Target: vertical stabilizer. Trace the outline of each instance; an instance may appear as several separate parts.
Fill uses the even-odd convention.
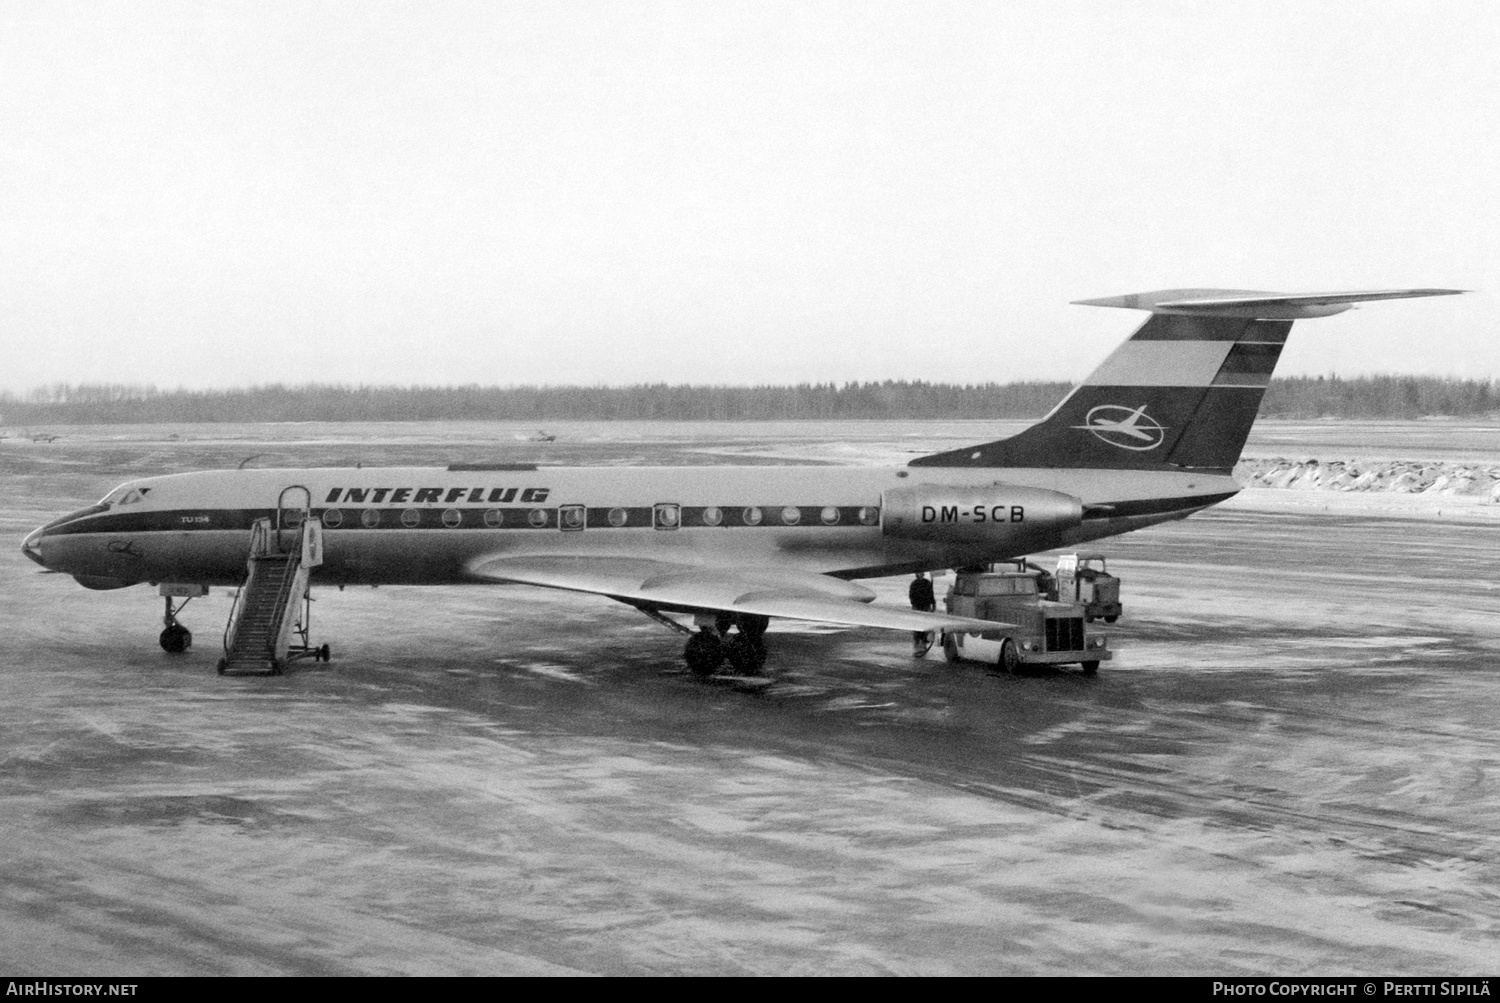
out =
[[[1085,304],[1151,310],[1149,319],[1041,422],[1010,438],[920,458],[912,466],[1146,469],[1187,469],[1228,472],[1237,462],[1295,318],[1329,316],[1362,301],[1453,294],[1460,290],[1413,289],[1355,293],[1283,294],[1220,290],[1170,290],[1079,302]]]

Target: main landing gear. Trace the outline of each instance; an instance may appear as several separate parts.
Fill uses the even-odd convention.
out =
[[[766,649],[763,637],[769,623],[769,617],[747,614],[719,614],[712,626],[704,625],[688,639],[683,656],[691,671],[700,676],[712,676],[726,661],[736,675],[751,676],[760,674],[766,659]]]
[[[700,627],[696,631],[658,610],[647,606],[631,604],[642,613],[672,630],[688,635],[684,656],[688,668],[699,677],[711,677],[727,662],[732,673],[739,677],[759,677],[767,654],[763,636],[769,624],[769,616],[740,613],[699,613],[695,618]],[[769,682],[761,679],[761,685]]]
[[[192,633],[177,621],[177,615],[192,599],[184,598],[180,604],[174,604],[174,598],[168,595],[165,599],[164,628],[159,636],[159,642],[163,650],[170,653],[182,653],[192,646]]]

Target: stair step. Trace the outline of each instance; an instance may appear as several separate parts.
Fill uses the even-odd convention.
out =
[[[300,550],[278,552],[250,555],[247,575],[239,595],[236,607],[231,614],[232,630],[227,639],[224,669],[225,673],[266,674],[275,658],[285,655],[284,638],[289,616],[293,615],[298,598],[293,594],[299,581],[306,581],[300,566]]]

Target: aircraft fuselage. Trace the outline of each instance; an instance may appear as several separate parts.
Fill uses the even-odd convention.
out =
[[[28,536],[24,550],[36,561],[99,588],[153,581],[233,586],[243,580],[252,524],[263,517],[293,523],[304,509],[324,526],[324,557],[313,581],[336,585],[457,584],[483,580],[470,571],[480,562],[513,555],[629,555],[694,564],[788,567],[850,579],[987,562],[1121,533],[1189,514],[1232,495],[1239,487],[1229,476],[1192,472],[1056,469],[929,469],[907,467],[705,466],[662,468],[342,468],[211,471],[143,478],[118,487],[101,504],[55,521]],[[883,504],[888,492],[931,484],[956,503],[933,507],[931,532],[917,540],[892,534]],[[1006,532],[1026,526],[1026,489],[1076,497],[1085,513],[1070,526],[1033,525],[1029,534],[975,538],[972,522],[1004,522]]]

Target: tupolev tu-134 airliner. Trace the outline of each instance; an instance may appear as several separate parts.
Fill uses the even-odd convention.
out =
[[[979,631],[995,623],[876,604],[859,579],[979,565],[1119,534],[1188,515],[1231,497],[1240,489],[1232,474],[1294,320],[1332,315],[1366,301],[1449,295],[1462,290],[1412,289],[1338,293],[1282,294],[1213,289],[1175,289],[1078,302],[1148,311],[1147,321],[1038,423],[1009,438],[914,459],[904,466],[599,468],[466,464],[440,468],[244,469],[173,474],[129,481],[95,504],[37,528],[22,543],[26,556],[95,590],[158,583],[168,598],[164,648],[175,625],[170,586],[244,585],[257,533],[317,530],[319,555],[306,580],[314,585],[513,583],[591,593],[617,600],[686,632],[669,614],[692,614],[702,628],[688,639],[687,661],[701,672],[724,659],[753,670],[764,658],[763,631],[773,617],[913,631]]]

